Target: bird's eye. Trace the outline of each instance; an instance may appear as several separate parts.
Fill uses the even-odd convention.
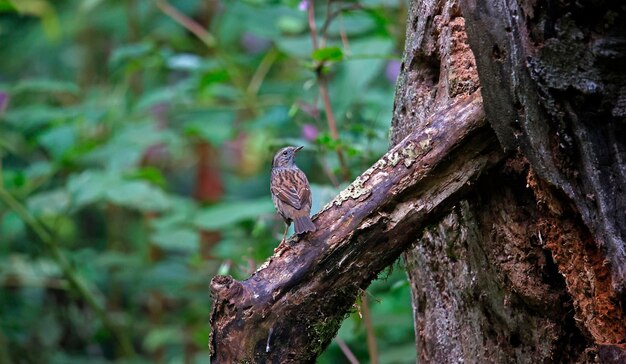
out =
[[[283,153],[282,154],[286,156],[288,153],[287,151],[283,151]]]

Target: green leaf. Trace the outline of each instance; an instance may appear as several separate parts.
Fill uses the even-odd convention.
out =
[[[289,16],[283,16],[278,19],[276,24],[279,30],[284,33],[289,34],[296,34],[300,33],[306,29],[307,25],[306,20],[301,17]]]
[[[197,207],[193,200],[181,197],[171,196],[170,199],[171,207],[171,211],[151,221],[151,225],[155,230],[160,231],[172,230],[181,228],[188,227],[190,222],[197,211]]]
[[[350,39],[355,39],[356,37],[365,33],[373,31],[377,24],[376,16],[372,16],[370,12],[344,12],[341,21],[334,21],[330,23],[327,32],[329,38],[341,36],[342,33]],[[381,31],[385,32],[384,25],[381,30]],[[371,36],[367,37],[371,39]]]
[[[160,189],[144,181],[134,180],[127,180],[118,174],[95,171],[86,171],[78,175],[71,176],[68,182],[67,187],[74,208],[80,208],[91,203],[103,201],[126,207],[143,211],[162,211],[170,208],[171,202],[168,196]]]
[[[276,4],[269,6],[267,0],[257,0],[258,4],[251,4],[250,1],[230,1],[227,6],[228,10],[220,13],[220,30],[218,34],[220,42],[217,44],[232,44],[238,41],[243,32],[248,32],[260,37],[267,38],[275,40],[281,38],[281,27],[279,21],[282,17],[289,17],[301,20],[306,25],[306,13],[291,8]],[[295,27],[295,24],[290,24],[291,27]]]
[[[152,234],[152,241],[161,248],[168,250],[181,251],[189,253],[194,253],[198,251],[200,242],[199,233],[197,230],[185,228],[181,228],[175,229],[161,231],[157,231]]]
[[[19,133],[0,128],[0,160],[4,160],[5,156],[12,154],[17,155],[26,147],[26,140],[24,140],[24,136]],[[0,175],[0,181],[2,178]]]
[[[41,145],[48,150],[54,160],[60,160],[64,153],[75,145],[76,141],[76,133],[73,125],[62,125],[60,126],[52,127],[39,136],[38,140]]]
[[[144,167],[133,171],[127,175],[127,178],[144,180],[152,184],[163,188],[166,184],[166,180],[161,171],[154,167]]]
[[[122,128],[105,144],[91,151],[82,157],[82,161],[90,163],[96,163],[112,171],[119,171],[131,169],[138,165],[144,153],[149,147],[162,144],[168,147],[175,148],[183,144],[182,138],[171,130],[167,129],[158,129],[151,120],[134,123],[129,123]]]
[[[162,211],[168,209],[170,205],[167,195],[161,190],[151,185],[144,181],[124,181],[106,190],[105,196],[108,201],[113,203],[142,211]]]
[[[39,92],[42,93],[68,93],[76,95],[80,93],[80,90],[77,84],[71,82],[48,79],[33,79],[21,81],[12,89],[13,93]]]
[[[224,228],[232,224],[245,220],[252,220],[260,215],[270,213],[274,211],[274,207],[269,196],[268,197],[254,200],[226,202],[215,205],[201,210],[194,220],[194,224],[200,228],[208,230],[214,230]]]
[[[177,327],[168,327],[163,327],[151,330],[145,338],[143,343],[146,350],[152,352],[164,346],[175,344],[181,344],[183,339],[185,336],[181,329]]]
[[[175,86],[169,86],[156,88],[145,92],[135,106],[136,110],[142,111],[158,104],[169,104],[181,99],[188,93],[189,85],[185,83],[181,83]]]
[[[340,47],[332,46],[334,47],[330,47],[320,48],[316,50],[312,53],[312,59],[316,61],[322,62],[335,61],[341,61],[343,58],[343,53]]]
[[[88,170],[76,175],[70,176],[68,181],[66,187],[71,199],[71,204],[73,208],[81,208],[89,204],[102,200],[106,192],[108,186],[116,183],[117,178],[109,174],[105,174],[101,172]]]
[[[16,12],[17,10],[14,5],[11,4],[9,0],[0,0],[0,12]]]
[[[3,170],[3,172],[0,176],[2,178],[2,182],[5,188],[10,190],[13,189],[18,189],[23,187],[27,185],[29,181],[27,179],[23,170]]]
[[[80,4],[79,9],[80,11],[85,13],[90,12],[102,3],[105,0],[83,0]]]
[[[43,30],[50,39],[55,39],[60,35],[61,29],[54,7],[47,1],[39,0],[8,0],[17,10],[20,13],[37,16],[41,19]]]
[[[27,206],[29,211],[35,215],[57,215],[66,213],[70,205],[70,197],[66,189],[56,189],[54,190],[42,192],[32,196],[27,201]]]
[[[150,268],[144,271],[145,273],[142,278],[142,285],[147,289],[154,289],[164,293],[172,295],[175,297],[183,295],[189,289],[188,285],[191,273],[188,267],[182,262],[174,260],[166,260],[161,262],[153,264]]]
[[[9,241],[17,238],[22,235],[25,231],[25,225],[23,221],[16,213],[12,212],[8,212],[0,215],[0,234],[1,240],[5,241]]]
[[[112,54],[109,60],[110,66],[114,68],[120,66],[124,63],[130,61],[137,60],[150,54],[154,49],[152,44],[147,42],[142,43],[130,44],[116,48]]]
[[[208,110],[204,111],[195,112],[189,115],[189,121],[185,121],[185,132],[189,135],[196,136],[211,143],[212,145],[217,146],[221,145],[226,141],[231,139],[234,133],[233,127],[234,113],[230,111],[212,111]]]
[[[24,131],[30,131],[41,127],[55,121],[72,119],[80,115],[80,111],[69,107],[65,108],[56,108],[38,104],[30,106],[7,111],[3,116],[7,122]]]
[[[390,39],[378,37],[352,41],[350,45],[352,54],[366,56],[366,58],[357,58],[357,56],[352,56],[338,65],[333,82],[329,90],[336,115],[345,115],[349,107],[356,102],[364,100],[368,85],[377,77],[381,77],[382,72],[382,68],[386,62],[385,58],[372,56],[388,54],[393,49],[393,43]]]
[[[54,173],[55,169],[52,163],[43,160],[41,161],[36,161],[31,163],[25,170],[27,178],[31,180],[45,179]]]
[[[18,279],[34,285],[43,283],[47,278],[60,276],[61,272],[57,264],[47,258],[35,259],[19,254],[11,254],[10,258],[1,264],[0,273],[0,279],[4,275],[14,275],[20,278]]]
[[[282,37],[276,40],[276,44],[279,49],[283,52],[292,57],[297,58],[304,59],[310,57],[313,50],[311,42],[310,36],[308,34],[290,37]]]
[[[217,69],[212,69],[204,72],[199,80],[199,84],[200,88],[205,88],[211,85],[216,84],[228,82],[230,80],[230,76],[227,70],[223,68],[215,68]]]

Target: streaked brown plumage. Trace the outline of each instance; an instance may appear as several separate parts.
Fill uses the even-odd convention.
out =
[[[286,223],[286,227],[281,244],[285,241],[287,231],[292,221],[294,222],[295,234],[301,234],[307,232],[315,231],[317,229],[310,218],[310,213],[312,198],[310,187],[306,175],[295,165],[295,154],[303,147],[290,147],[280,149],[273,159],[270,186],[272,199],[277,210]]]

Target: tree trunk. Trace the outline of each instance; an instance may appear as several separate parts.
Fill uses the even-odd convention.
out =
[[[221,275],[212,280],[212,363],[259,362],[285,363],[313,362],[333,337],[362,289],[403,252],[411,282],[418,356],[424,362],[621,362],[626,359],[625,274],[624,234],[626,223],[624,140],[626,97],[623,74],[613,66],[625,58],[624,12],[618,3],[612,11],[572,4],[494,0],[492,5],[483,0],[427,0],[411,2],[405,52],[395,101],[391,150],[331,202],[314,220],[319,231],[292,239],[243,283]],[[489,125],[485,123],[482,104],[481,83]]]
[[[411,3],[404,60],[396,98],[392,134],[394,143],[415,130],[423,129],[430,114],[440,109],[482,85],[487,117],[509,157],[496,169],[476,183],[471,193],[444,217],[418,235],[413,247],[404,254],[412,289],[418,361],[439,363],[456,362],[625,362],[626,320],[624,313],[624,231],[626,224],[624,141],[624,72],[611,63],[625,58],[624,10],[559,9],[561,5],[510,1],[421,1]],[[613,17],[614,22],[599,34],[595,33],[602,17]],[[582,15],[588,11],[591,17],[584,21]]]

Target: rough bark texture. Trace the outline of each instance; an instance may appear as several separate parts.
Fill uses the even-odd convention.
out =
[[[540,176],[566,194],[574,204],[609,261],[614,288],[626,294],[626,71],[626,10],[622,1],[538,2],[531,0],[468,0],[463,2],[464,13],[467,18],[471,45],[476,54],[490,122],[504,147],[511,150],[520,149]]]
[[[562,3],[506,0],[446,1],[423,0],[411,2],[405,51],[392,122],[392,143],[398,142],[407,134],[422,129],[431,114],[482,86],[487,117],[510,158],[475,184],[471,193],[448,214],[416,236],[414,246],[404,255],[412,287],[418,356],[420,361],[437,363],[458,362],[625,362],[626,320],[624,313],[624,232],[626,228],[624,128],[624,73],[615,63],[625,61],[624,11],[619,3],[610,10],[605,2],[566,5]]]
[[[478,362],[588,362],[621,363],[626,362],[626,257],[624,244],[626,228],[626,181],[625,144],[626,88],[623,68],[626,57],[626,19],[620,2],[541,2],[530,0],[423,0],[411,2],[405,51],[392,122],[392,150],[344,191],[314,219],[319,231],[289,241],[251,277],[241,283],[220,275],[212,280],[212,363],[257,362],[312,362],[330,341],[361,290],[403,252],[412,286],[418,360],[435,363]],[[481,90],[484,94],[489,128],[483,121]]]
[[[329,204],[313,220],[318,228],[316,232],[292,239],[247,280],[239,283],[230,277],[218,276],[211,281],[211,291],[214,302],[212,317],[212,363],[256,362],[289,363],[313,362],[335,335],[346,314],[350,311],[357,296],[386,267],[393,263],[407,247],[420,228],[451,207],[483,172],[501,160],[502,153],[494,133],[485,121],[480,93],[476,91],[473,95],[460,98],[446,109],[432,115],[425,123],[429,126],[408,135]]]

